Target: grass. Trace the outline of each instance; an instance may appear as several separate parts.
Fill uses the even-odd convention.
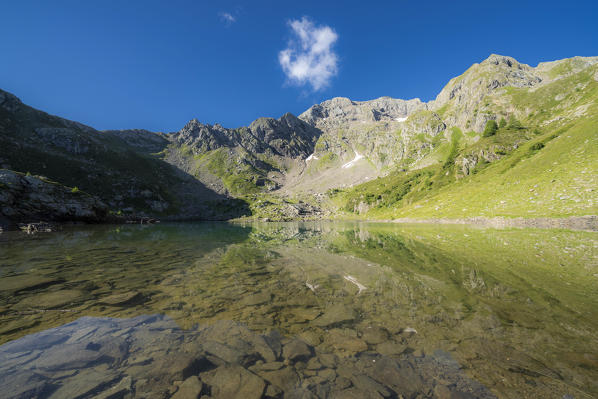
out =
[[[376,182],[367,183],[345,194],[346,205],[344,209],[349,211],[362,200],[375,205],[366,216],[376,218],[416,217],[421,218],[440,217],[457,218],[474,216],[541,217],[559,217],[594,214],[598,214],[598,136],[594,128],[598,122],[598,117],[575,123],[571,128],[561,129],[560,134],[548,132],[519,147],[510,156],[488,165],[479,172],[461,179],[451,178],[454,167],[449,157],[442,167],[436,166],[407,174],[395,174]]]
[[[419,170],[404,172],[395,171],[384,177],[332,195],[333,203],[350,217],[361,204],[367,204],[368,211],[359,216],[374,219],[406,217],[427,218],[458,218],[475,216],[538,217],[559,217],[598,214],[598,106],[598,83],[593,78],[598,65],[578,73],[570,75],[533,90],[522,88],[507,87],[485,103],[498,103],[495,96],[506,96],[510,103],[523,117],[520,122],[511,115],[509,123],[498,128],[495,135],[479,138],[475,132],[453,131],[451,142],[438,145],[430,154],[416,165],[429,165]],[[475,166],[463,171],[458,168],[465,160],[474,161]],[[495,115],[504,115],[499,107],[494,110]]]

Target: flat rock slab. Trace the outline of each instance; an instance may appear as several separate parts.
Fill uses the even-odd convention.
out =
[[[30,297],[24,299],[15,305],[15,309],[26,309],[30,308],[41,309],[51,309],[62,308],[72,304],[82,302],[86,297],[86,293],[78,290],[59,290],[61,291],[56,291],[44,293]]]
[[[52,399],[57,399],[70,398],[74,399],[86,397],[97,393],[101,393],[105,388],[118,379],[118,375],[116,373],[103,370],[101,371],[91,369],[82,371],[74,376],[65,380],[62,386],[53,393],[49,398]]]
[[[323,315],[314,320],[312,324],[319,327],[329,327],[340,324],[352,321],[355,319],[355,311],[347,305],[341,304],[336,304],[326,309]]]
[[[398,355],[402,353],[407,349],[407,345],[395,342],[396,341],[387,341],[382,343],[381,343],[376,346],[376,350],[379,354],[390,356],[394,355]]]
[[[253,306],[263,304],[271,301],[271,295],[268,291],[263,293],[259,293],[247,296],[243,298],[240,302],[241,305],[249,306]]]
[[[125,376],[117,383],[113,386],[99,394],[92,399],[113,399],[120,398],[124,396],[131,391],[132,387],[132,378],[129,376]]]
[[[263,378],[272,384],[285,391],[290,391],[296,388],[299,384],[300,378],[298,374],[290,367],[285,367],[278,370],[272,371],[258,371],[258,374]]]
[[[171,399],[197,399],[201,393],[203,385],[197,376],[191,376],[184,381],[179,387],[179,388],[175,394]]]
[[[93,366],[101,361],[106,360],[101,352],[95,350],[87,349],[88,343],[80,343],[82,344],[60,345],[56,345],[44,351],[40,357],[31,362],[31,366],[38,369],[52,371],[60,370],[79,369]]]
[[[255,399],[261,398],[265,388],[266,384],[263,379],[254,374],[242,367],[237,365],[227,365],[208,372],[202,373],[200,376],[203,381],[211,387],[211,396],[216,399],[228,399],[232,398]]]
[[[0,278],[0,292],[17,292],[47,287],[61,282],[61,280],[52,278],[32,275],[16,275],[18,276],[4,277]]]
[[[41,397],[53,389],[49,379],[46,378],[39,374],[29,371],[24,371],[15,375],[7,374],[0,376],[0,384],[2,397],[8,399],[27,399]]]
[[[133,292],[129,292],[114,294],[109,296],[101,299],[99,303],[108,305],[113,306],[123,306],[132,303],[141,301],[143,297],[139,292],[131,291]]]
[[[38,324],[39,324],[39,320],[31,318],[21,318],[23,319],[18,319],[7,322],[2,323],[0,326],[0,334],[9,334],[21,330],[27,329],[33,327]]]
[[[327,335],[325,339],[326,342],[337,350],[345,353],[346,354],[354,354],[360,352],[366,351],[368,348],[367,344],[362,340],[358,338],[345,334],[341,331],[337,330],[331,330]]]
[[[362,339],[369,344],[380,344],[387,341],[389,339],[389,335],[387,330],[383,328],[376,326],[371,326],[366,328],[362,332]]]
[[[307,360],[311,357],[313,352],[310,346],[304,342],[298,339],[294,339],[283,346],[283,357],[291,361],[303,360]]]
[[[315,307],[299,307],[301,308],[292,309],[291,313],[294,317],[297,322],[311,321],[318,317],[322,313],[319,309]]]

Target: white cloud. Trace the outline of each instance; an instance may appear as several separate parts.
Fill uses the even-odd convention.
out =
[[[315,26],[313,22],[306,17],[288,22],[294,36],[285,49],[279,52],[279,62],[290,83],[301,85],[310,84],[315,92],[327,86],[331,80],[338,72],[338,58],[332,47],[338,39],[336,32],[328,26]]]
[[[232,13],[226,12],[221,12],[218,14],[221,20],[226,26],[230,26],[232,23],[236,22],[236,17],[231,14]]]

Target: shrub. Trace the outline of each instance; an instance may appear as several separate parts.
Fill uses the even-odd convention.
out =
[[[498,126],[502,129],[502,128],[506,127],[507,123],[504,117],[502,118],[501,118]]]
[[[483,137],[489,137],[495,135],[498,129],[498,126],[495,120],[490,120],[486,122],[485,128],[483,133]]]
[[[75,188],[74,186],[71,190],[72,194],[73,192],[74,194],[79,192],[81,190],[77,189],[79,188],[75,186]]]
[[[545,145],[543,143],[539,142],[530,146],[530,151],[533,152],[541,150]]]
[[[524,128],[519,120],[518,120],[512,116],[511,117],[509,120],[509,125],[507,126],[511,129],[522,129]]]

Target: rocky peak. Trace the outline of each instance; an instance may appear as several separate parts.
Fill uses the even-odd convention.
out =
[[[513,58],[508,56],[504,56],[496,54],[492,54],[480,64],[506,65],[504,66],[511,67],[520,67],[520,64]]]
[[[312,152],[316,141],[320,134],[319,130],[298,118],[290,113],[286,113],[278,119],[266,117],[258,118],[247,127],[232,129],[225,128],[218,124],[212,125],[200,123],[197,119],[192,119],[178,132],[172,134],[172,140],[180,144],[191,146],[196,154],[217,149],[221,147],[242,147],[246,150],[255,154],[267,151],[286,157],[306,157]]]
[[[306,157],[312,152],[316,141],[322,132],[290,113],[286,113],[277,120],[272,118],[260,118],[253,122],[249,127],[250,131],[255,137],[264,142],[275,150],[280,155],[291,157]]]
[[[196,119],[192,119],[179,131],[172,135],[172,139],[177,143],[187,145],[194,147],[200,152],[210,151],[231,144],[231,135],[228,130],[219,125],[215,125],[203,124]]]
[[[434,101],[429,102],[429,106],[431,110],[446,109],[442,119],[449,125],[455,125],[464,130],[473,130],[481,133],[487,120],[493,116],[489,114],[475,111],[481,111],[481,106],[487,96],[492,95],[506,86],[521,87],[531,87],[541,84],[543,79],[534,69],[528,65],[520,63],[512,57],[491,54],[487,59],[478,64],[474,64],[463,74],[453,79],[443,88]]]
[[[298,117],[313,126],[326,130],[354,123],[386,121],[394,121],[403,119],[415,111],[427,108],[426,104],[417,99],[406,100],[383,97],[374,100],[364,101],[353,101],[347,98],[342,97],[338,97],[315,105],[311,107]]]

